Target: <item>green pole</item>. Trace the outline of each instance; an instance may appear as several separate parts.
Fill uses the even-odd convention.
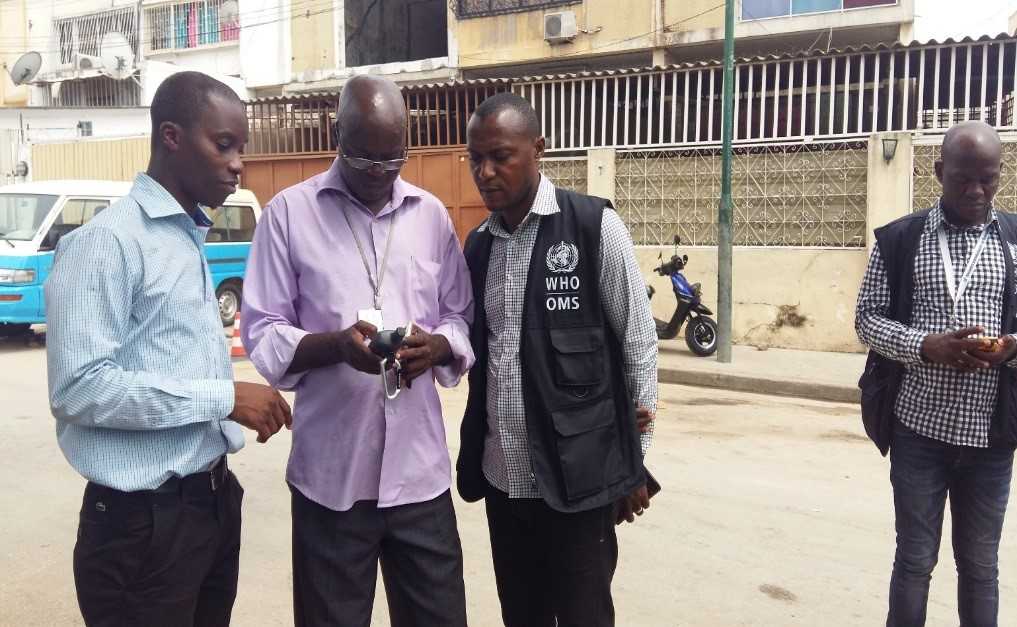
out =
[[[732,238],[733,230],[731,180],[732,156],[732,140],[734,117],[734,28],[735,0],[726,0],[723,84],[722,166],[721,193],[718,215],[718,346],[717,360],[722,363],[730,363],[732,359],[731,341],[732,337]]]

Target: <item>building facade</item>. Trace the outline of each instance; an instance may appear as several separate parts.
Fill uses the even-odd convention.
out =
[[[14,153],[28,175],[15,178],[34,178],[35,170],[31,165],[32,146],[61,142],[93,141],[144,136],[150,132],[148,109],[157,87],[171,74],[188,69],[203,71],[229,84],[243,99],[249,96],[242,75],[239,1],[235,0],[165,0],[138,2],[115,0],[72,0],[0,2],[0,19],[4,33],[0,54],[8,69],[0,80],[0,155]],[[16,60],[27,54],[39,56],[38,71],[24,84],[15,87],[10,71]],[[95,164],[95,177],[103,177],[102,164]],[[0,156],[0,177],[7,162]],[[9,167],[5,180],[12,179]]]

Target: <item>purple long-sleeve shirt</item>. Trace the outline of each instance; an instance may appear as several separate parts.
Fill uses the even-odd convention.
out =
[[[449,489],[452,475],[440,404],[434,381],[451,388],[475,362],[469,340],[473,297],[468,272],[453,225],[443,204],[434,196],[398,178],[390,202],[375,217],[349,193],[335,162],[330,170],[282,191],[265,208],[251,248],[243,292],[242,341],[254,365],[272,386],[297,392],[293,412],[293,440],[286,480],[314,502],[342,512],[361,500],[376,500],[381,508],[429,500]],[[413,322],[428,332],[445,335],[452,349],[453,361],[421,376],[394,401],[385,400],[378,376],[361,373],[344,364],[287,375],[298,344],[306,334],[344,330],[357,322],[359,311],[373,308],[373,290],[345,214],[356,232],[375,278],[380,266],[390,228],[395,229],[382,286],[382,310],[386,329]]]

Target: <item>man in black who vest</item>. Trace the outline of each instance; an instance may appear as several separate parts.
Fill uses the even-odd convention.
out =
[[[537,168],[545,146],[536,114],[525,100],[508,92],[491,97],[478,107],[467,128],[472,175],[491,216],[470,235],[464,248],[477,304],[471,338],[477,361],[469,376],[470,389],[457,465],[459,491],[468,502],[485,498],[494,565],[504,624],[508,627],[595,627],[615,625],[611,583],[617,560],[616,522],[641,513],[649,504],[642,463],[653,429],[639,436],[635,410],[655,412],[657,396],[657,352],[655,327],[629,234],[607,201],[556,188]]]
[[[1013,359],[1017,351],[1017,293],[1014,279],[1017,254],[1017,216],[997,211],[992,204],[1000,179],[1001,145],[997,132],[982,122],[966,122],[948,130],[935,169],[943,190],[936,207],[904,217],[875,231],[876,242],[859,296],[856,315],[857,334],[872,350],[861,381],[864,427],[885,455],[889,447],[896,522],[897,544],[889,595],[888,627],[919,627],[925,624],[930,577],[938,559],[946,498],[951,504],[954,555],[958,574],[958,609],[961,626],[994,627],[998,621],[998,551],[1009,493],[1017,431]]]

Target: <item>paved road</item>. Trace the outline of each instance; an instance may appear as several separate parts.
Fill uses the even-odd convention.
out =
[[[615,585],[619,627],[711,626],[872,626],[882,623],[893,545],[888,465],[864,438],[855,406],[664,385],[657,435],[648,463],[665,488],[638,524],[620,529],[621,558]],[[0,344],[0,460],[0,625],[54,627],[78,625],[70,563],[82,481],[65,463],[56,445],[45,395],[45,354],[41,348],[8,344]],[[289,435],[284,433],[262,446],[252,441],[231,463],[246,488],[242,571],[234,624],[241,626],[291,625],[289,558],[289,501],[283,478]],[[456,502],[466,558],[467,591],[472,626],[499,625],[483,507]],[[930,601],[930,625],[956,624],[954,593],[956,584],[949,544],[945,542]],[[1006,525],[1002,562],[1003,625],[1017,624],[1017,528],[1012,515]],[[444,395],[451,453],[458,447],[455,428],[466,398],[461,387]],[[379,595],[374,625],[388,625],[383,598]],[[238,377],[256,379],[248,363],[238,363]]]

